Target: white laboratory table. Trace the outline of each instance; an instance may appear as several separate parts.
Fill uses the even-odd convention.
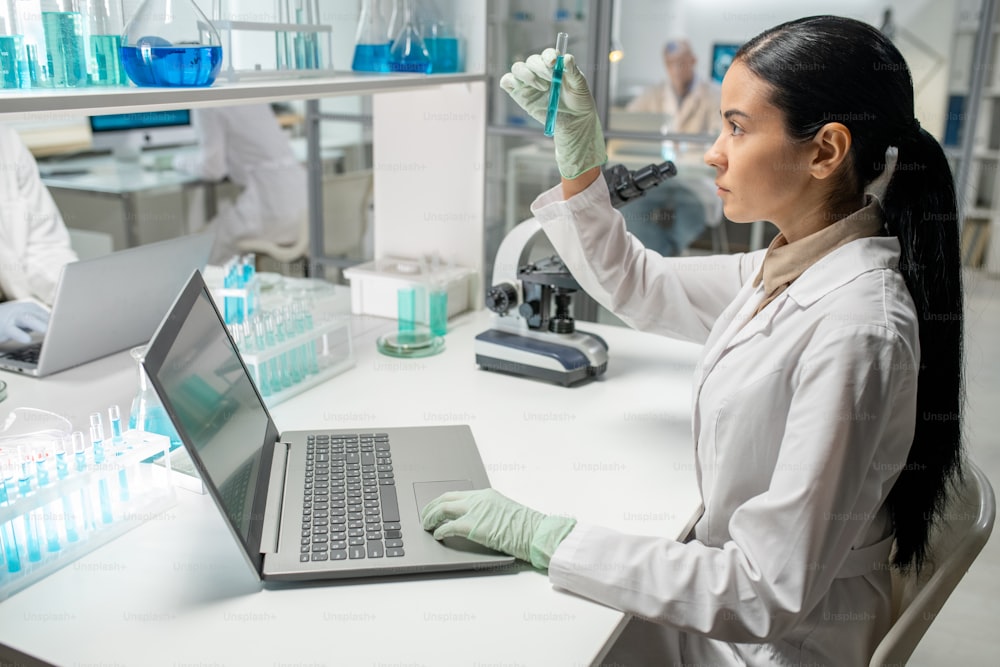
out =
[[[592,664],[620,629],[624,614],[553,588],[545,575],[524,565],[505,573],[447,575],[315,584],[261,584],[240,554],[211,498],[179,489],[177,505],[0,604],[0,664],[6,647],[57,665],[528,665],[551,667]],[[451,322],[444,353],[431,358],[402,360],[378,355],[373,342],[377,334],[393,329],[395,321],[354,317],[356,367],[272,409],[278,428],[378,428],[405,425],[464,423],[471,425],[494,488],[544,512],[565,514],[634,533],[678,536],[698,504],[689,424],[690,382],[699,347],[612,326],[584,324],[580,328],[600,334],[611,345],[608,372],[599,380],[571,388],[481,370],[474,364],[473,337],[489,325],[486,311],[462,315]],[[41,381],[7,374],[11,393],[0,412],[27,403],[82,415],[134,390],[132,362],[125,353]],[[7,658],[32,664],[17,653]]]

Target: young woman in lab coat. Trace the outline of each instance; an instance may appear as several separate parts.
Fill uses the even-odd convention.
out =
[[[71,247],[69,234],[58,209],[40,177],[36,161],[17,133],[8,126],[0,125],[0,298],[7,300],[32,298],[50,305],[64,264],[78,260]]]
[[[554,585],[635,615],[607,661],[631,665],[865,665],[889,625],[890,568],[922,565],[929,526],[941,511],[949,479],[960,469],[962,299],[955,192],[942,148],[915,120],[910,72],[898,50],[872,26],[845,18],[813,17],[778,26],[744,44],[723,80],[721,104],[724,129],[704,158],[714,168],[727,219],[738,221],[770,220],[781,232],[766,251],[728,256],[665,258],[643,248],[625,229],[621,215],[611,207],[599,166],[606,160],[601,131],[585,79],[567,55],[554,147],[564,182],[536,199],[532,210],[570,270],[589,294],[636,328],[705,344],[693,385],[693,431],[704,512],[690,541],[635,536],[531,510],[491,490],[447,493],[423,508],[424,526],[439,538],[459,534],[547,569]],[[538,120],[544,118],[555,53],[548,51],[513,66],[500,85]]]

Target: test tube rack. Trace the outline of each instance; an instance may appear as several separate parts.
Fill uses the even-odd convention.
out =
[[[221,73],[233,82],[243,79],[265,79],[274,78],[330,76],[334,73],[331,60],[333,49],[332,24],[281,23],[228,20],[214,20],[213,25],[219,32],[224,45],[223,51],[224,61]],[[234,33],[243,31],[258,32],[271,32],[275,34],[277,44],[281,44],[283,40],[303,40],[315,47],[319,47],[321,39],[326,49],[321,49],[313,56],[317,62],[292,68],[286,63],[281,62],[282,58],[281,54],[276,54],[276,67],[268,70],[259,63],[252,69],[236,69],[233,62],[233,41]]]
[[[301,335],[287,338],[263,350],[249,351],[241,348],[240,353],[266,405],[272,407],[353,367],[355,363],[351,339],[350,317],[338,316],[326,321],[318,323],[309,331]]]
[[[34,487],[30,493],[13,497],[8,493],[7,502],[0,505],[0,602],[82,557],[173,506],[176,497],[168,469],[152,464],[151,459],[168,455],[170,444],[169,437],[130,429],[122,434],[123,443],[116,443],[112,437],[103,440],[107,456],[100,464],[88,457],[85,468],[77,471],[72,461],[68,461],[71,473],[59,480],[53,463],[49,484]],[[12,561],[19,567],[11,572]]]

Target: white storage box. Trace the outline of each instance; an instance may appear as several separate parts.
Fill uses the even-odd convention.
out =
[[[453,266],[441,266],[433,269],[425,263],[417,260],[397,258],[385,258],[345,269],[342,274],[351,282],[352,312],[396,319],[398,314],[397,306],[398,288],[423,286],[428,293],[436,285],[445,285],[448,295],[448,318],[452,317],[469,309],[473,271],[469,268]],[[417,304],[417,321],[426,324],[428,320],[428,310],[425,304]]]

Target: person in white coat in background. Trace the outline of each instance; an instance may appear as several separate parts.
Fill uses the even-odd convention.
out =
[[[245,238],[265,238],[280,244],[293,244],[304,230],[303,220],[308,214],[307,185],[306,171],[296,158],[270,106],[265,104],[199,108],[193,110],[193,121],[199,137],[200,150],[192,154],[177,154],[174,159],[174,169],[215,182],[227,177],[242,189],[235,201],[224,203],[216,215],[207,225],[216,232],[215,244],[208,262],[220,265],[239,253],[237,242]]]
[[[764,32],[741,47],[723,81],[721,103],[724,128],[704,159],[714,169],[726,216],[737,223],[768,219],[781,231],[767,250],[728,256],[666,258],[642,248],[613,207],[599,166],[606,160],[604,141],[586,80],[568,54],[554,142],[563,183],[538,197],[531,208],[563,260],[587,292],[635,328],[705,344],[693,383],[693,435],[703,511],[688,539],[632,535],[524,507],[493,489],[447,493],[422,509],[424,525],[436,538],[460,535],[545,568],[553,585],[634,615],[605,660],[630,665],[865,666],[890,623],[890,569],[920,568],[925,562],[929,527],[941,515],[951,479],[960,473],[963,400],[962,293],[956,197],[949,165],[939,143],[916,122],[910,72],[900,52],[875,28],[853,19],[824,16],[791,21]],[[544,119],[555,53],[548,50],[515,65],[499,84],[536,119]]]
[[[0,301],[0,340],[11,338],[22,340],[26,337],[18,334],[18,330],[30,331],[43,330],[48,312],[34,303],[15,300],[36,300],[47,305],[51,305],[63,266],[78,259],[71,246],[69,234],[59,211],[40,177],[36,161],[17,133],[8,126],[0,125]]]

